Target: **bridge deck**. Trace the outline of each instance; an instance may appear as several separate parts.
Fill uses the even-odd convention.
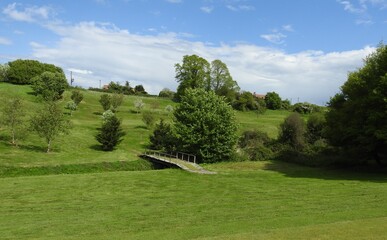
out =
[[[213,172],[206,170],[197,164],[192,162],[185,161],[177,158],[172,157],[167,154],[157,154],[145,153],[140,156],[151,161],[157,162],[166,165],[171,166],[175,166],[184,170],[187,171],[195,173],[204,174],[216,174],[216,172]]]

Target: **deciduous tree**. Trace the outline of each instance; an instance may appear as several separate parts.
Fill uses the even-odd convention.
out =
[[[17,141],[24,129],[24,124],[25,110],[21,99],[19,98],[14,98],[5,101],[1,111],[0,123],[9,129],[11,137],[11,142],[12,144],[17,146]]]

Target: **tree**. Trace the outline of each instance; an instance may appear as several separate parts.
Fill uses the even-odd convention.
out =
[[[235,98],[236,94],[240,89],[236,81],[234,81],[228,69],[227,65],[220,60],[215,60],[211,62],[210,77],[210,83],[208,87],[207,85],[207,88],[214,91],[217,95],[227,97],[225,98],[229,100],[229,102],[232,102]]]
[[[139,85],[135,86],[135,90],[134,88],[136,94],[139,94],[146,95],[147,93],[144,88],[143,85]]]
[[[214,162],[223,161],[229,159],[234,152],[237,139],[236,130],[237,132],[237,126],[233,110],[229,104],[225,102],[224,97],[219,97],[213,91],[208,92],[201,88],[196,89],[187,89],[182,97],[181,102],[174,112],[174,132],[176,133],[178,150],[196,155],[201,162]]]
[[[160,97],[169,98],[173,98],[175,94],[176,93],[171,90],[167,88],[165,88],[160,91],[158,96]]]
[[[302,150],[305,145],[305,132],[306,134],[305,124],[303,120],[298,113],[292,113],[292,114],[288,116],[280,126],[280,130],[278,140],[282,143],[286,144],[290,146],[296,150]]]
[[[111,105],[111,96],[108,94],[102,94],[100,97],[99,101],[101,105],[102,106],[104,111],[106,111],[110,109]]]
[[[387,46],[381,43],[374,53],[370,54],[364,61],[364,66],[356,71],[349,73],[348,79],[341,88],[341,92],[334,96],[328,104],[329,110],[326,117],[327,123],[327,137],[330,143],[335,146],[340,147],[354,154],[358,160],[367,159],[373,159],[380,163],[384,160],[387,160],[387,80]]]
[[[8,128],[9,128],[11,136],[11,143],[16,146],[17,146],[17,141],[20,136],[20,135],[23,130],[23,125],[25,113],[25,110],[21,99],[19,98],[12,98],[14,99],[7,100],[4,104],[1,112],[2,114],[0,119],[0,123],[4,126]]]
[[[144,111],[142,114],[142,120],[149,129],[153,128],[154,124],[155,124],[156,120],[154,113],[153,113],[150,111]]]
[[[175,77],[179,85],[177,89],[176,98],[179,101],[185,93],[186,90],[191,88],[193,89],[200,88],[204,88],[209,85],[210,79],[210,65],[207,60],[196,55],[187,55],[183,57],[183,64],[176,64],[175,67],[176,76]]]
[[[0,82],[6,82],[8,80],[8,76],[9,66],[8,64],[0,64]]]
[[[281,109],[282,101],[279,95],[275,92],[268,92],[265,97],[266,108],[270,109],[274,110]]]
[[[67,101],[66,108],[70,110],[70,114],[72,117],[72,112],[76,110],[77,108],[77,106],[74,101],[69,101],[68,103]]]
[[[45,72],[40,75],[35,77],[31,80],[32,82],[32,89],[34,90],[35,94],[42,96],[44,100],[49,101],[57,100],[61,98],[63,93],[69,86],[66,79],[64,74],[63,73],[55,72],[56,73],[50,72]]]
[[[124,99],[124,95],[122,94],[120,94],[114,93],[112,97],[111,96],[111,101],[112,111],[115,112],[116,112],[117,108],[122,105]]]
[[[150,148],[156,150],[163,150],[169,152],[174,151],[175,149],[176,143],[177,141],[172,131],[172,128],[170,124],[165,122],[162,118],[159,123],[157,123],[153,132],[151,136],[150,137]]]
[[[71,98],[76,105],[77,107],[80,103],[80,101],[81,103],[84,97],[82,93],[78,90],[73,90],[71,96]]]
[[[323,113],[312,113],[309,117],[307,121],[307,138],[308,142],[312,144],[316,142],[318,140],[324,139],[324,130],[326,125],[326,121],[325,116]]]
[[[32,84],[32,78],[39,76],[45,72],[57,73],[65,75],[64,74],[61,68],[51,64],[42,63],[38,61],[34,60],[23,60],[19,59],[8,63],[9,67],[7,74],[7,81],[14,84]]]
[[[121,127],[121,121],[114,115],[104,121],[100,130],[100,131],[96,137],[96,139],[102,146],[102,150],[107,151],[112,151],[123,139],[122,137],[125,135]]]
[[[140,113],[141,109],[143,109],[145,105],[145,104],[141,99],[137,99],[136,101],[135,99],[134,105],[137,110],[137,113]]]
[[[31,119],[31,129],[38,134],[39,137],[44,138],[47,144],[47,153],[51,151],[51,147],[52,143],[59,135],[64,134],[68,134],[71,127],[70,122],[66,119],[65,119],[64,115],[56,102],[49,102],[45,104],[44,108],[38,111]]]

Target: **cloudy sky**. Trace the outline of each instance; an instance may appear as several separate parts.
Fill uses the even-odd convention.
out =
[[[362,66],[363,59],[374,50],[377,45],[387,37],[387,0],[204,0],[82,0],[74,1],[52,0],[30,0],[18,1],[0,0],[0,64],[17,59],[35,59],[62,67],[68,76],[72,70],[76,85],[87,87],[99,87],[100,80],[104,85],[111,81],[123,83],[128,80],[132,86],[142,84],[148,92],[156,94],[163,88],[176,89],[174,64],[181,62],[184,55],[196,54],[205,58],[209,61],[219,59],[227,64],[233,77],[243,90],[259,93],[264,93],[274,91],[293,102],[302,101],[324,104],[337,92],[346,79],[348,73]]]

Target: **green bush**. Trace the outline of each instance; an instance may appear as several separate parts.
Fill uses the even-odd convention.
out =
[[[154,113],[150,111],[144,111],[142,114],[142,121],[144,122],[148,129],[154,128],[153,127],[156,121],[156,118]]]
[[[176,143],[177,141],[172,131],[172,128],[170,124],[165,122],[164,121],[162,118],[158,124],[157,123],[154,130],[151,136],[150,137],[150,148],[156,150],[161,150],[165,151],[170,152],[175,150]]]
[[[102,96],[101,94],[99,101],[104,111],[106,111],[110,109],[111,107],[111,96],[108,94],[103,94]]]
[[[285,119],[283,123],[280,126],[280,130],[278,140],[281,143],[286,144],[292,147],[293,149],[300,150],[305,146],[305,134],[306,132],[305,123],[298,113],[293,113]]]
[[[104,121],[100,130],[100,131],[96,137],[96,140],[100,143],[101,143],[102,150],[107,151],[112,151],[123,139],[121,138],[125,135],[121,127],[121,121],[114,115],[111,117],[106,121]]]

